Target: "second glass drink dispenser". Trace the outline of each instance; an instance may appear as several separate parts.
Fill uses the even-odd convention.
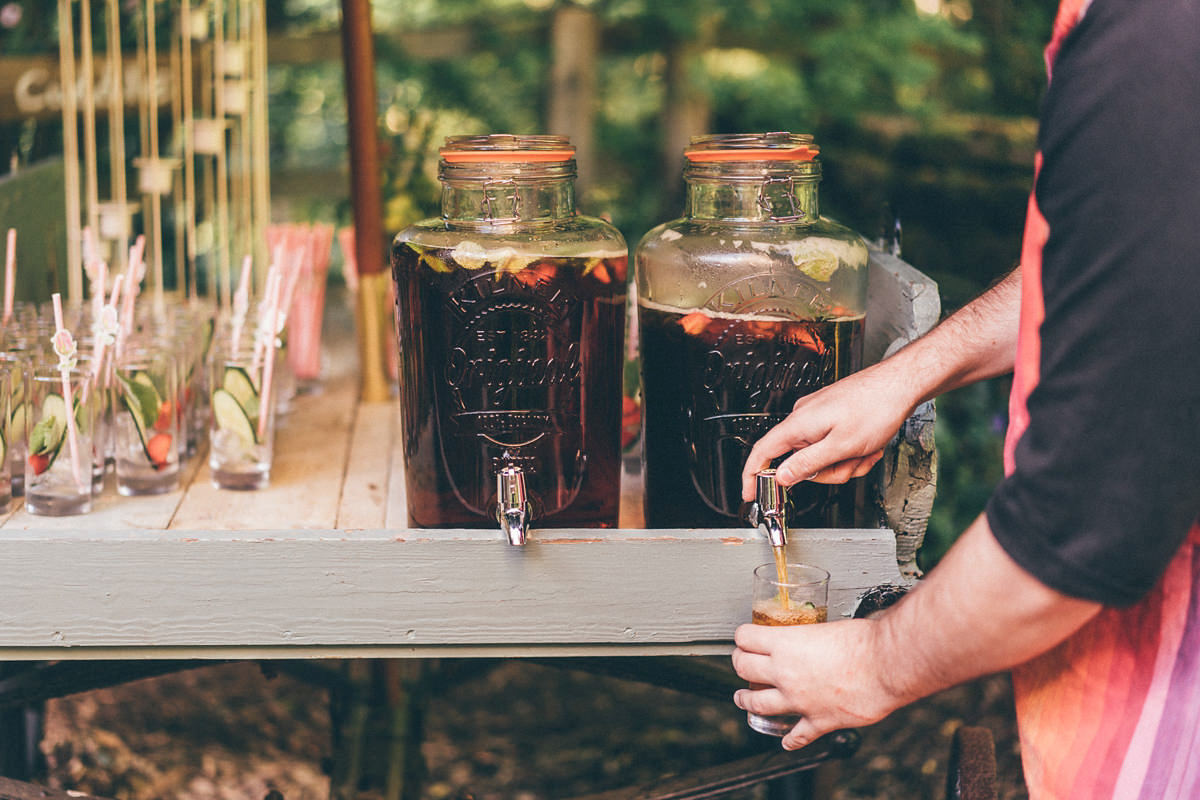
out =
[[[645,514],[649,528],[730,527],[747,524],[741,498],[741,472],[752,443],[790,412],[796,400],[860,367],[864,327],[868,253],[865,241],[851,230],[818,215],[819,152],[811,137],[786,133],[701,136],[685,150],[686,203],[683,216],[647,232],[636,250],[638,312],[644,417]],[[857,485],[834,487],[801,483],[789,491],[788,523],[802,527],[844,527],[852,525]]]

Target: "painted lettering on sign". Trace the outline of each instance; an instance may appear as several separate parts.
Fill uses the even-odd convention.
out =
[[[0,105],[0,117],[16,114],[22,116],[38,116],[60,112],[63,104],[63,89],[58,68],[49,62],[44,65],[33,64],[20,70],[11,82],[12,92]],[[134,62],[126,62],[122,68],[122,91],[125,108],[132,108],[148,102],[151,95],[148,84]],[[112,71],[105,65],[96,71],[93,88],[93,96],[97,109],[106,110],[111,107],[113,91]],[[160,107],[168,105],[171,95],[171,75],[165,63],[157,79],[157,100]],[[83,105],[86,83],[81,79],[76,81],[75,92],[77,103]]]

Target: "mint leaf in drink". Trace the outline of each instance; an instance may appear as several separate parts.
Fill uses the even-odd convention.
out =
[[[45,454],[55,449],[56,445],[54,441],[57,423],[54,416],[42,419],[34,425],[30,433],[29,450],[30,454]]]

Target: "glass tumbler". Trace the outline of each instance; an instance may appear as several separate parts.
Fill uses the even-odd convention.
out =
[[[88,374],[78,369],[61,370],[55,365],[39,365],[32,370],[26,416],[26,433],[27,453],[24,464],[24,489],[26,508],[29,513],[50,516],[62,516],[86,513],[92,509],[93,490],[92,481],[93,428],[95,393],[86,390]]]
[[[799,563],[786,563],[786,572],[781,572],[781,566],[773,562],[756,567],[753,574],[752,622],[759,625],[776,626],[797,625],[821,623],[827,620],[827,610],[829,573],[820,567]],[[782,737],[791,730],[800,719],[800,715],[788,714],[769,716],[747,712],[748,726],[761,733]]]
[[[228,352],[213,353],[210,378],[210,396],[209,465],[213,484],[218,488],[240,490],[262,489],[269,485],[273,454],[276,404],[272,392],[272,384],[278,359],[274,350],[268,357],[256,357],[253,347],[236,354]]]
[[[180,480],[179,442],[180,438],[179,385],[176,359],[168,350],[127,351],[116,364],[116,401],[113,409],[112,430],[117,491],[124,496],[159,494],[175,490]]]

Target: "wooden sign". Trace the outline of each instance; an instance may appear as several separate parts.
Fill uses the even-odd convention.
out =
[[[48,120],[60,118],[63,98],[63,89],[57,56],[48,54],[44,56],[0,57],[0,122],[28,119]],[[122,59],[123,106],[128,110],[135,109],[152,95],[156,95],[159,107],[165,107],[169,102],[171,91],[169,66],[165,57],[159,58],[158,91],[151,94],[134,56]],[[94,82],[94,96],[98,112],[106,112],[110,106],[113,82],[111,72],[107,67],[98,64]],[[77,80],[76,97],[81,104],[84,96],[84,86]]]

